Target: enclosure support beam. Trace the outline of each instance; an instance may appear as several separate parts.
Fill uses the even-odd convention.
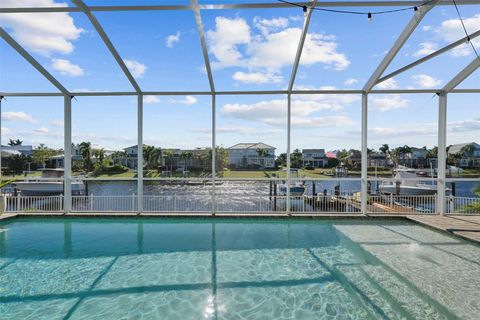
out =
[[[365,215],[367,212],[368,190],[368,135],[367,137],[368,129],[368,95],[366,92],[362,94],[361,125],[361,213]]]
[[[408,39],[424,17],[435,5],[439,0],[435,0],[428,5],[423,6],[419,8],[411,19],[395,42],[391,49],[390,49],[362,89],[368,93],[377,82]]]
[[[454,42],[432,53],[413,62],[403,67],[398,69],[379,79],[376,84],[380,83],[386,80],[404,72],[435,57],[456,47],[463,44],[470,38],[470,40],[475,38],[480,35],[480,29],[475,32],[468,36],[470,37],[465,37]]]
[[[212,213],[214,216],[217,210],[216,197],[216,95],[212,93],[212,161],[211,159],[212,163],[211,162],[212,168]]]
[[[290,187],[291,187],[291,123],[291,95],[293,88],[300,60],[308,30],[308,28],[313,10],[311,7],[309,7],[307,13],[297,49],[291,74],[288,88],[287,109],[287,166],[286,189],[286,210],[289,215],[291,211],[291,201],[290,197],[291,193]],[[314,7],[316,6],[317,0],[314,0],[311,6]]]
[[[291,93],[293,89],[294,84],[300,61],[306,38],[308,31],[308,29],[313,11],[313,9],[312,8],[308,8],[307,15],[304,21],[304,24],[297,49],[295,58],[289,83],[288,89],[289,93]],[[311,6],[314,7],[316,6],[317,0],[314,0]]]
[[[2,158],[1,154],[2,150],[2,143],[1,145],[2,137],[2,116],[1,118],[2,110],[2,101],[4,97],[0,95],[0,182],[1,184],[2,176]]]
[[[292,90],[291,95],[329,95],[333,94],[358,95],[364,92],[361,90]],[[435,94],[441,91],[441,88],[434,88],[430,89],[398,89],[372,90],[368,94],[413,94],[426,93]],[[65,95],[59,92],[0,92],[0,96],[9,97],[59,97]],[[277,90],[273,91],[216,91],[215,95],[271,95],[288,94],[288,90]],[[70,95],[75,96],[87,96],[91,97],[100,96],[137,96],[137,92],[71,92]],[[183,92],[179,91],[171,92],[142,92],[143,96],[149,96],[153,95],[166,96],[191,95],[202,95],[209,96],[213,93],[204,91],[192,92]],[[480,88],[471,88],[469,89],[453,89],[448,93],[480,93]]]
[[[286,189],[287,192],[286,195],[287,196],[286,203],[286,208],[287,214],[290,214],[291,208],[290,209],[291,204],[290,197],[291,192],[290,192],[291,170],[291,95],[290,92],[287,96],[287,160],[287,166]]]
[[[137,108],[137,166],[137,209],[138,213],[143,212],[143,117],[143,95],[139,93],[138,97]]]
[[[480,59],[476,57],[475,57],[473,61],[470,63],[460,72],[450,81],[443,87],[442,91],[449,93],[457,86],[462,82],[478,68],[480,67]]]
[[[72,0],[75,5],[86,15],[109,50],[120,67],[134,88],[137,93],[141,93],[141,90],[125,63],[122,59],[106,33],[96,18],[91,12],[88,6],[84,4],[82,0]]]
[[[316,7],[394,7],[421,6],[425,1],[388,0],[386,1],[322,1],[317,3]],[[190,10],[190,5],[164,4],[166,5],[136,5],[114,6],[89,6],[90,11],[101,11],[105,12],[112,11],[167,11]],[[281,8],[292,8],[291,4],[279,2],[263,3],[229,3],[225,0],[225,4],[203,4],[199,6],[201,10],[241,9],[258,9]],[[64,6],[66,7],[28,7],[0,8],[0,13],[53,12],[79,12],[80,8]],[[478,4],[478,0],[457,0],[457,5],[471,5]],[[452,5],[451,0],[440,0],[437,5]],[[301,6],[306,2],[293,1],[296,5]]]
[[[63,205],[64,213],[68,213],[71,212],[72,206],[72,190],[71,186],[72,168],[72,125],[71,104],[72,96],[66,94],[64,97],[64,193],[64,201]]]
[[[13,48],[26,60],[38,71],[46,78],[60,91],[64,94],[68,95],[70,94],[66,88],[52,75],[36,60],[17,42],[0,26],[0,36]]]
[[[204,59],[205,68],[207,73],[208,78],[210,87],[212,94],[215,93],[215,89],[214,82],[209,59],[207,45],[205,39],[204,30],[200,12],[198,2],[198,0],[189,0],[192,7],[195,17],[197,27],[200,39],[202,51]]]
[[[446,151],[446,146],[447,104],[447,93],[442,91],[439,95],[438,136],[437,166],[437,213],[441,215],[445,214],[446,207],[445,206],[445,202],[446,164],[446,160],[447,156]]]

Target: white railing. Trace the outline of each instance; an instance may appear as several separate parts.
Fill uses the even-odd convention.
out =
[[[26,197],[22,196],[4,196],[5,210],[7,212],[59,212],[63,211],[63,196],[59,195],[60,196],[30,196]]]
[[[124,196],[95,196],[91,195],[87,196],[72,196],[72,211],[77,212],[136,212],[138,207],[137,204],[137,196],[134,194],[130,195]]]
[[[143,197],[143,204],[144,212],[185,212],[252,213],[270,213],[274,212],[283,213],[287,212],[287,197],[282,195],[271,196],[267,195],[216,195],[214,207],[212,194],[179,195],[148,195]],[[292,196],[290,210],[293,214],[298,213],[360,213],[361,204],[358,194],[342,193],[338,195]],[[367,213],[436,214],[437,199],[436,195],[414,196],[382,195],[370,195],[368,198]],[[72,212],[138,212],[138,199],[136,194],[121,196],[72,196]],[[63,196],[3,196],[7,212],[63,212]],[[446,207],[447,213],[480,214],[480,198],[446,196]]]
[[[211,195],[207,194],[203,195],[195,195],[194,197],[190,195],[177,195],[158,195],[152,196],[148,195],[143,197],[143,208],[144,212],[212,212],[212,201]]]
[[[453,213],[480,214],[480,198],[466,197],[462,197],[446,196],[446,207],[447,213]]]
[[[410,195],[406,196],[398,195],[374,195],[368,197],[367,211],[370,213],[400,213],[404,214],[415,213],[436,213],[436,205],[437,199],[436,195]]]

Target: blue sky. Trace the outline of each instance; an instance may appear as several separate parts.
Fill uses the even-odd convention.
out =
[[[277,9],[203,10],[202,15],[216,90],[266,90],[285,89],[288,83],[304,17],[300,8]],[[144,91],[208,91],[209,87],[193,13],[189,11],[99,12],[95,14]],[[314,11],[295,85],[296,89],[360,89],[413,14],[409,11],[388,15],[377,16],[369,23],[364,16],[344,15]],[[4,14],[0,17],[1,25],[70,91],[134,91],[130,84],[83,13],[56,13],[52,14]],[[356,95],[293,96],[292,111],[292,148],[360,148],[360,96]],[[385,143],[392,145],[432,146],[436,144],[438,99],[431,94],[371,95],[369,101],[369,147],[376,148]],[[286,95],[231,96],[217,96],[217,144],[227,147],[239,142],[263,142],[275,146],[282,153],[286,148]],[[145,98],[144,142],[162,147],[194,148],[211,146],[211,100],[209,96],[151,96]],[[88,140],[95,145],[109,149],[120,149],[136,143],[136,97],[77,97],[73,102],[73,142]],[[2,144],[10,138],[20,138],[27,144],[37,145],[41,143],[56,147],[63,146],[63,98],[10,98],[2,103]],[[442,6],[432,9],[386,71],[392,71],[464,36],[453,7]],[[464,45],[377,86],[376,88],[440,88],[473,59],[472,49]],[[0,41],[0,92],[57,92],[55,88],[5,43]],[[450,94],[448,101],[448,144],[480,140],[480,94]],[[480,6],[459,6],[468,31],[473,33],[480,25]],[[28,0],[21,1],[2,1],[3,6],[34,5],[72,5],[68,1]],[[91,0],[86,2],[91,5],[132,4],[153,4],[159,1],[123,1]],[[480,71],[476,70],[459,88],[479,88]],[[205,1],[199,3],[225,3],[229,1]],[[473,42],[480,51],[480,39]]]

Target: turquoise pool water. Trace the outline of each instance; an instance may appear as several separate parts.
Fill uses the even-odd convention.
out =
[[[217,220],[121,219],[52,219],[19,219],[0,223],[0,319],[458,319],[477,319],[480,312],[480,247],[418,225],[399,220]]]

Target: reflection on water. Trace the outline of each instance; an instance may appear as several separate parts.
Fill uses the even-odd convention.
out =
[[[477,302],[480,283],[480,247],[409,222],[382,220],[343,220],[339,221],[299,220],[256,220],[198,219],[193,220],[111,219],[18,219],[3,224],[8,236],[0,237],[0,314],[6,319],[138,319],[325,319],[476,319],[480,306]]]

